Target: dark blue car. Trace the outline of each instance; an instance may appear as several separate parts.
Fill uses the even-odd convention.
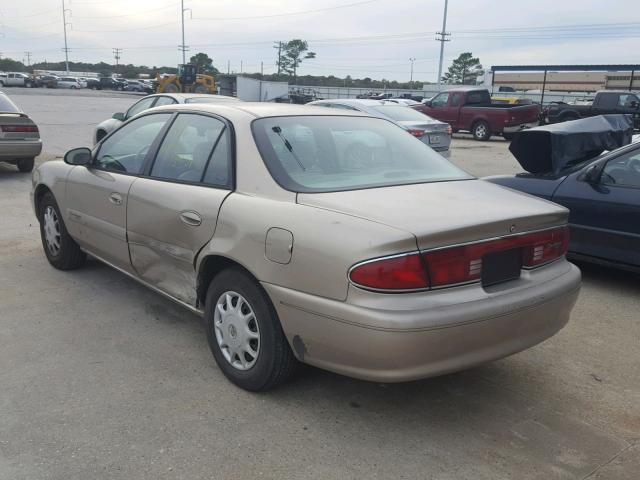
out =
[[[547,142],[541,134],[530,135],[531,144],[522,143],[511,149],[523,166],[534,173],[523,173],[512,176],[497,176],[484,178],[488,181],[553,201],[568,208],[570,212],[569,220],[571,232],[569,255],[573,258],[640,272],[640,143],[634,143],[593,157],[594,151],[599,150],[598,141],[587,135],[567,134],[565,126],[563,138],[555,137],[554,128]],[[569,151],[574,152],[558,161],[551,161],[549,155],[536,167],[531,155],[533,150],[547,151],[555,149],[565,154]],[[610,143],[614,137],[609,133],[601,138]],[[617,139],[623,143],[629,143],[630,133],[625,140]]]

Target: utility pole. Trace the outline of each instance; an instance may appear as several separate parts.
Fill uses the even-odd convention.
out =
[[[277,73],[278,77],[281,73],[281,61],[282,43],[284,42],[278,41],[277,43],[277,47],[273,47],[278,49]]]
[[[263,70],[264,64],[263,66],[263,61],[261,61],[261,80],[263,80],[264,75]]]
[[[448,0],[445,0],[442,31],[435,33],[441,37],[435,39],[441,42],[439,64],[437,85],[439,86],[441,85],[443,62],[444,48],[445,42],[450,41],[447,37],[451,34],[446,32],[447,11],[448,5]]]
[[[240,63],[240,72],[242,75],[243,71],[243,60],[241,60]]]
[[[190,49],[185,43],[185,12],[189,10],[192,19],[192,8],[184,8],[184,0],[181,0],[181,24],[182,40],[182,44],[178,46],[178,50],[182,51],[182,63],[186,65],[186,52]]]
[[[65,67],[67,75],[69,72],[68,58],[68,54],[69,50],[67,40],[67,25],[69,24],[66,19],[66,15],[67,11],[72,11],[66,8],[65,4],[65,0],[61,0],[62,2],[63,23],[64,39],[64,46],[63,50],[65,53]]]
[[[413,73],[414,63],[416,59],[415,58],[411,58],[409,59],[411,67],[410,74],[410,88],[412,87],[413,79]]]
[[[227,65],[227,74],[230,74],[230,60],[228,60]]]
[[[122,48],[113,48],[114,57],[116,62],[116,68],[119,64],[119,60],[121,57],[120,53],[121,54],[123,50]]]
[[[32,54],[32,52],[28,51],[26,51],[25,54],[27,58],[27,66],[30,66],[30,62]]]

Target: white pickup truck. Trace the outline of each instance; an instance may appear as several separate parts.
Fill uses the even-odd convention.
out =
[[[17,72],[10,72],[8,73],[0,73],[0,88],[5,87],[11,86],[22,87],[32,87],[35,85],[32,79],[28,74]]]

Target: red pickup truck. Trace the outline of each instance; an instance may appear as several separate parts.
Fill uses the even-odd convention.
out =
[[[471,132],[476,140],[486,141],[493,135],[501,135],[506,139],[511,139],[514,133],[522,129],[538,126],[541,109],[537,104],[524,105],[492,104],[488,90],[475,87],[460,87],[441,92],[431,99],[421,104],[410,106],[413,108],[433,118],[450,124],[454,132],[462,130]]]

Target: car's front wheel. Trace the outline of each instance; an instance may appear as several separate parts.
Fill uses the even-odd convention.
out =
[[[252,391],[263,391],[279,385],[291,376],[295,369],[297,362],[282,330],[277,313],[265,291],[253,278],[239,268],[231,268],[221,272],[212,280],[207,293],[205,311],[205,322],[208,341],[217,364],[228,379],[242,388]]]
[[[69,270],[78,268],[83,265],[86,259],[86,255],[80,248],[67,231],[58,206],[52,193],[48,192],[43,197],[39,204],[40,228],[41,237],[45,253],[50,264],[56,268],[62,270]]]
[[[31,172],[33,170],[35,159],[33,158],[24,158],[19,160],[18,159],[17,166],[19,171],[25,173]]]

